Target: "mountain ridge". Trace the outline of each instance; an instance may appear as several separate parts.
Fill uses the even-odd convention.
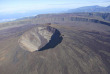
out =
[[[75,9],[71,9],[66,12],[68,12],[72,13],[73,12],[103,12],[110,13],[110,6],[104,7],[96,5],[94,6],[88,6],[80,7]]]

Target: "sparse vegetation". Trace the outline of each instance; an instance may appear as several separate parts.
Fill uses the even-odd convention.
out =
[[[0,74],[110,74],[110,70],[109,72],[110,66],[110,40],[110,26],[100,22],[100,21],[105,22],[109,24],[110,22],[107,20],[110,20],[109,18],[104,18],[104,20],[102,16],[97,15],[98,13],[70,13],[66,14],[51,14],[39,15],[33,18],[27,19],[18,20],[11,22],[5,23],[1,23],[0,26],[0,52]],[[59,30],[61,34],[61,37],[63,37],[62,42],[57,45],[53,47],[55,48],[50,48],[46,50],[42,51],[33,52],[29,52],[25,50],[22,49],[19,44],[18,41],[23,34],[31,29],[36,26],[38,26],[43,24],[46,23],[51,23],[51,26]],[[56,37],[58,36],[54,37],[52,43],[58,41]],[[91,19],[91,17],[94,21],[94,19],[98,20],[97,22],[91,21],[87,21]]]

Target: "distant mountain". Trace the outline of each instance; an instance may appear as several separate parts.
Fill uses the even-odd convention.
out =
[[[72,9],[68,10],[69,13],[74,12],[105,12],[109,13],[110,11],[110,6],[104,7],[102,7],[97,5],[95,6],[87,6],[74,9]]]

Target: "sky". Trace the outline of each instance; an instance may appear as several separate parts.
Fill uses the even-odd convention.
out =
[[[72,9],[84,6],[90,6],[94,5],[105,6],[109,6],[110,4],[110,0],[0,0],[0,14],[7,14],[20,13],[24,13],[35,10],[39,10],[54,9]]]
[[[107,7],[105,6],[110,6],[110,0],[0,0],[0,22],[12,21],[13,20],[25,17],[35,16],[39,14],[55,13],[64,12],[70,9],[74,9],[79,7],[88,6],[92,6],[97,5]]]

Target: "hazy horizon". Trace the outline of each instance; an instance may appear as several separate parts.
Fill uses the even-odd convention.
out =
[[[0,14],[1,18],[0,16],[0,21],[10,20],[18,18],[26,17],[27,16],[31,16],[44,13],[50,13],[48,12],[52,13],[57,12],[61,12],[65,11],[69,9],[72,9],[85,6],[92,6],[96,5],[103,6],[105,7],[110,5],[110,1],[108,0],[102,0],[98,1],[94,0],[82,0],[84,1],[76,0],[59,0],[61,1],[57,0],[53,0],[55,1],[49,0],[39,0],[41,1],[37,0],[1,0],[0,3]],[[19,14],[21,15],[18,15]]]

